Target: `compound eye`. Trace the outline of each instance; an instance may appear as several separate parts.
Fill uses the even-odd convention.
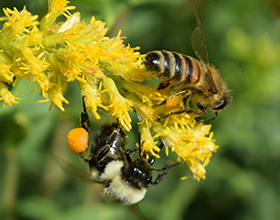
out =
[[[79,128],[75,128],[73,129],[69,132],[67,137],[69,146],[72,151],[76,153],[80,153],[85,151],[88,145],[88,141],[89,135],[87,131],[83,128],[81,127]]]
[[[228,104],[227,99],[223,99],[219,102],[218,103],[213,109],[212,107],[212,110],[217,111],[219,111],[225,108],[227,105]]]

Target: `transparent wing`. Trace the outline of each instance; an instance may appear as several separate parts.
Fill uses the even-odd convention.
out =
[[[204,34],[202,28],[202,27],[196,8],[194,8],[194,11],[196,18],[198,26],[193,32],[191,36],[191,43],[194,51],[196,55],[204,66],[208,66],[209,62],[208,54],[205,39]],[[214,81],[209,69],[208,70],[206,73],[206,78],[208,82],[209,88],[208,90],[215,94],[218,92]]]
[[[98,179],[93,178],[90,172],[85,171],[57,154],[53,152],[51,152],[51,154],[54,159],[65,173],[74,178],[80,181],[89,183],[93,183],[93,182],[97,183],[101,183],[105,182]]]
[[[198,26],[193,32],[191,36],[191,41],[192,47],[196,55],[203,64],[205,65],[209,63],[208,55],[207,50],[205,39],[201,24],[199,17],[195,8],[194,7],[194,11],[196,18]]]
[[[143,214],[138,205],[139,204],[134,204],[127,207],[133,212],[133,213],[139,217],[139,219],[144,220],[148,220],[148,218]]]

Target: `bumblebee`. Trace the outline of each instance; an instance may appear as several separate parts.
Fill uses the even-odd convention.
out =
[[[184,108],[170,113],[162,117],[162,119],[172,114],[180,114],[189,111],[193,111],[197,114],[202,115],[209,111],[215,112],[217,118],[217,112],[227,108],[231,103],[232,98],[225,81],[221,74],[214,66],[209,64],[207,49],[204,35],[199,17],[195,9],[195,14],[198,26],[192,33],[191,40],[192,47],[199,60],[196,59],[190,56],[183,55],[179,53],[162,50],[156,51],[152,51],[146,54],[143,62],[147,70],[155,76],[160,78],[161,82],[158,88],[159,90],[167,88],[179,88],[181,91],[174,95],[169,97],[165,100],[157,103],[153,106],[158,106],[164,104],[168,107],[175,107],[182,99]],[[194,110],[189,110],[192,105]]]
[[[149,186],[158,184],[168,172],[170,168],[183,163],[183,162],[171,164],[160,169],[150,167],[154,162],[154,157],[147,158],[143,156],[141,152],[142,148],[141,138],[139,134],[139,147],[130,149],[127,149],[126,144],[126,133],[121,124],[117,122],[112,124],[103,126],[99,132],[98,130],[95,134],[94,140],[89,147],[90,149],[90,155],[86,157],[84,151],[80,154],[85,161],[89,164],[90,172],[87,172],[79,168],[56,154],[52,153],[52,155],[64,172],[81,181],[100,183],[104,185],[101,195],[108,200],[114,203],[126,205],[130,206],[137,203],[144,198],[145,195]],[[84,102],[84,111],[81,115],[81,123],[83,128],[90,133],[90,124]],[[155,170],[159,172],[157,178],[153,181],[152,171]],[[131,154],[134,154],[138,152],[138,156],[134,161],[131,157]]]

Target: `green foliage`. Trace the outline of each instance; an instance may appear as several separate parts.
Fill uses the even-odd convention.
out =
[[[280,152],[280,119],[279,115],[280,103],[280,43],[279,8],[276,1],[251,0],[247,1],[235,0],[215,0],[213,1],[198,1],[197,8],[204,31],[210,60],[221,72],[226,79],[233,95],[233,104],[219,115],[218,119],[211,121],[215,139],[220,147],[207,167],[206,179],[199,182],[189,179],[180,182],[179,178],[188,174],[185,166],[174,168],[158,186],[151,186],[146,197],[138,206],[149,219],[165,219],[180,220],[184,219],[275,220],[280,217],[280,174],[279,170]],[[81,101],[79,90],[74,84],[65,97],[72,103],[65,107],[64,114],[54,108],[49,113],[47,104],[34,104],[39,98],[38,90],[30,95],[28,85],[23,81],[11,90],[15,93],[20,90],[20,104],[11,106],[0,107],[0,170],[1,174],[0,185],[0,216],[4,219],[103,219],[128,219],[137,218],[124,207],[109,205],[98,200],[98,184],[90,186],[69,178],[62,172],[49,155],[50,149],[58,152],[86,169],[77,156],[69,152],[66,141],[67,131],[79,125]],[[120,28],[123,35],[127,37],[126,42],[134,46],[140,46],[142,53],[155,49],[166,49],[194,56],[190,40],[191,32],[196,26],[192,2],[180,0],[173,1],[161,0],[129,0],[117,1],[112,0],[102,1],[74,0],[69,4],[76,5],[83,18],[89,20],[92,15],[107,22],[110,36],[115,36]],[[35,14],[46,12],[46,0],[25,1],[28,10]],[[0,7],[12,7],[17,4],[18,10],[22,8],[17,1],[2,1]],[[136,130],[127,142],[131,147],[136,142],[138,133]],[[102,119],[103,121],[92,120],[96,125],[93,129],[98,129],[100,125],[110,121],[110,119]],[[156,162],[155,166],[159,167],[163,165]],[[212,117],[210,112],[206,117]]]

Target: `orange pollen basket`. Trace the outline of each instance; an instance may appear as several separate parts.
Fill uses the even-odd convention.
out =
[[[87,131],[83,128],[82,127],[78,128],[75,128],[71,130],[68,134],[67,139],[68,137],[68,143],[71,150],[76,153],[80,153],[85,151],[88,145],[88,141],[89,135]]]
[[[166,107],[173,107],[177,105],[181,99],[183,97],[173,97],[171,98],[166,100]]]

